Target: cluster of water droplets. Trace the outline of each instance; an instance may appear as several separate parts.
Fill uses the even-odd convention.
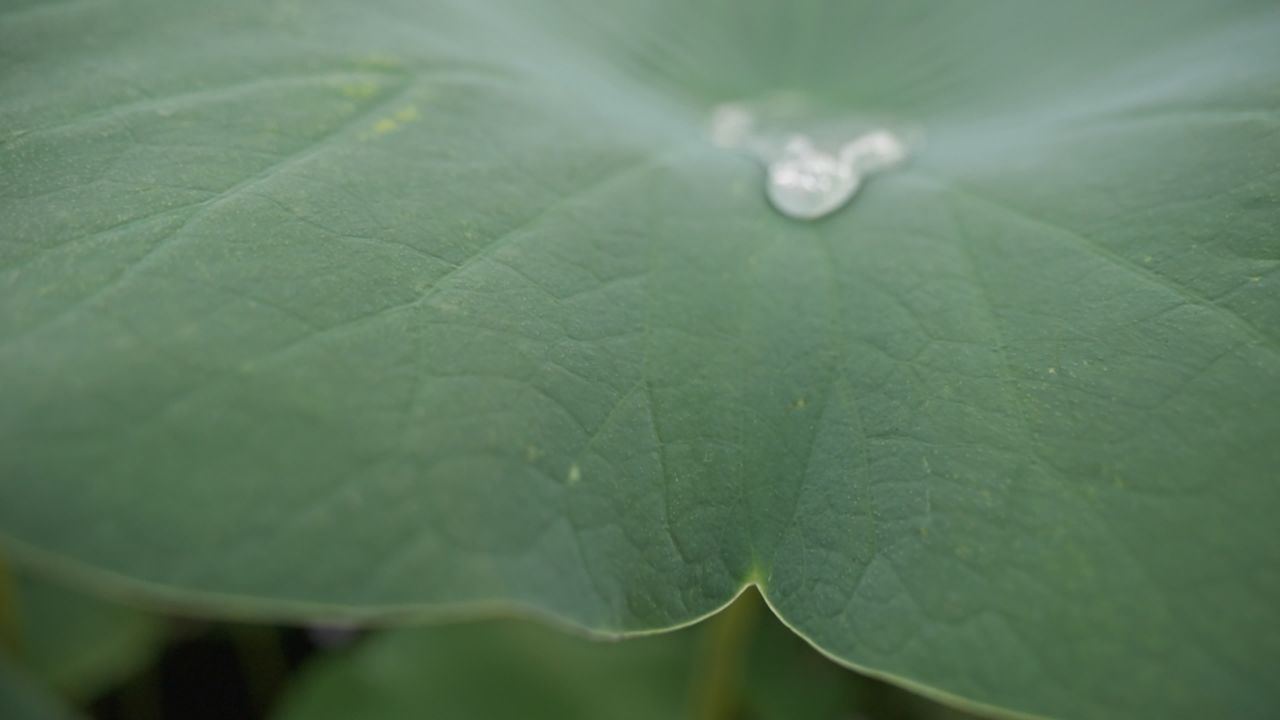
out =
[[[760,130],[754,115],[742,105],[730,104],[717,108],[711,120],[711,140],[720,147],[747,152],[764,164],[768,177],[766,195],[776,209],[788,217],[810,220],[825,216],[844,206],[855,194],[867,176],[901,163],[906,157],[906,146],[892,131],[878,128],[862,131],[838,144],[830,151],[823,149],[810,136],[797,132],[779,133]]]

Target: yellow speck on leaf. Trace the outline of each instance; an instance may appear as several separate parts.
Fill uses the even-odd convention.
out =
[[[405,124],[417,120],[420,116],[416,106],[410,105],[402,108],[389,117],[382,118],[375,122],[371,129],[373,135],[362,138],[366,140],[370,137],[383,136],[398,130]]]
[[[402,64],[397,58],[388,55],[370,54],[355,61],[355,66],[362,69],[387,71],[400,69]]]
[[[581,480],[581,470],[577,463],[572,463],[569,468],[567,478],[567,484],[575,484]]]
[[[357,82],[344,83],[340,88],[341,93],[345,96],[352,99],[366,99],[376,95],[381,86],[377,83],[372,81],[361,81]]]

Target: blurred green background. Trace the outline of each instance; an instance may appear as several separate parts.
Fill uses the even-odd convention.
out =
[[[305,627],[223,622],[147,612],[92,597],[10,568],[4,572],[0,597],[5,649],[0,664],[0,719],[19,720],[47,718],[162,719],[278,718],[283,720],[357,718],[421,718],[622,719],[687,718],[763,720],[802,719],[959,719],[971,716],[833,664],[775,619],[753,589],[711,619],[678,631],[618,641],[596,640],[527,619],[491,619],[395,630],[319,626]]]

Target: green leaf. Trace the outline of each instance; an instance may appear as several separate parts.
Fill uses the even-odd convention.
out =
[[[934,695],[1023,712],[1070,716],[1257,717],[1280,705],[1268,668],[1280,661],[1280,552],[1273,527],[1280,510],[1280,179],[1280,8],[1267,0],[1172,0],[1163,3],[685,2],[645,0],[97,1],[18,1],[0,16],[0,530],[10,551],[120,592],[232,615],[425,618],[515,606],[609,634],[670,627],[711,613],[752,582],[790,625],[840,661]],[[816,224],[784,219],[764,203],[762,168],[707,141],[706,120],[721,101],[747,101],[788,129],[849,133],[874,119],[909,138],[909,165],[873,178],[849,207]]]
[[[519,718],[568,720],[736,717],[760,720],[814,720],[847,717],[965,718],[900,692],[888,699],[910,715],[885,714],[893,705],[877,695],[878,685],[832,665],[782,625],[769,619],[755,593],[747,594],[722,616],[691,629],[613,643],[573,637],[539,624],[512,620],[479,622],[422,629],[385,631],[345,654],[324,658],[309,666],[277,707],[277,720],[363,717],[382,719],[420,717],[427,707],[436,718]],[[723,696],[708,704],[706,695]],[[725,630],[739,636],[725,639]]]
[[[159,650],[164,638],[164,623],[155,616],[68,590],[49,582],[25,576],[18,581],[18,603],[22,624],[20,664],[31,674],[60,695],[84,703],[130,677],[148,664]]]

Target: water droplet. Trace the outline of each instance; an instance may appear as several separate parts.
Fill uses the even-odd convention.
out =
[[[807,137],[796,135],[787,142],[780,157],[768,166],[768,198],[779,211],[790,217],[805,219],[815,219],[826,215],[844,205],[855,193],[860,183],[860,177],[854,170],[852,162],[817,149]]]
[[[894,134],[884,130],[877,130],[860,136],[845,145],[840,152],[841,159],[852,167],[855,173],[868,174],[892,167],[905,159],[906,153],[904,145]]]
[[[774,207],[787,216],[800,219],[816,219],[827,215],[848,203],[860,187],[864,177],[897,164],[905,158],[905,149],[897,137],[885,130],[877,130],[858,137],[847,143],[835,155],[816,148],[810,139],[802,135],[792,136],[784,146],[781,156],[768,165],[768,196]]]
[[[821,149],[808,135],[797,133],[782,135],[785,141],[778,142],[779,135],[761,132],[752,113],[739,104],[726,104],[717,108],[712,117],[710,127],[711,140],[719,147],[747,152],[765,165],[767,172],[766,196],[776,209],[788,217],[810,220],[821,218],[843,207],[856,193],[867,176],[894,166],[906,158],[906,148],[898,136],[888,130],[876,129],[859,133],[832,152]]]

